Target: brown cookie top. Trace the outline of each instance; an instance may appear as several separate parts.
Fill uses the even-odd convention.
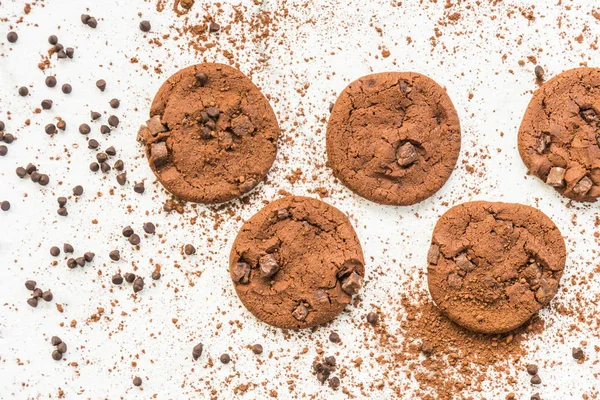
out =
[[[579,201],[594,202],[600,195],[600,68],[576,68],[564,72],[545,83],[535,92],[522,121],[518,136],[518,146],[520,155],[529,171],[567,197]]]
[[[145,143],[147,156],[154,173],[167,190],[184,200],[202,203],[218,203],[228,201],[253,189],[266,175],[273,163],[277,152],[277,141],[280,130],[275,116],[268,102],[257,87],[241,72],[227,65],[205,63],[188,67],[177,72],[164,83],[155,96],[150,112],[151,119],[140,129],[139,138]]]
[[[549,303],[556,293],[566,260],[566,249],[561,233],[552,221],[539,210],[525,205],[476,201],[461,204],[450,209],[439,219],[434,229],[431,246],[428,253],[428,285],[433,300],[445,315],[453,321],[470,330],[489,334],[506,332],[516,328],[524,323],[543,306]]]
[[[362,286],[364,274],[364,260],[359,240],[347,217],[334,207],[314,198],[292,196],[271,202],[243,225],[235,240],[230,255],[230,272],[237,294],[247,309],[259,319],[271,325],[282,328],[295,329],[311,327],[331,321],[343,310]]]
[[[364,76],[353,82],[339,95],[331,114],[327,128],[327,146],[328,162],[334,173],[348,188],[365,198],[381,204],[400,205],[411,205],[426,199],[440,189],[451,175],[459,155],[461,139],[459,119],[450,99],[442,87],[428,77],[415,73],[386,72]]]

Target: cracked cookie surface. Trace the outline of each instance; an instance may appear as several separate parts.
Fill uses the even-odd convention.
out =
[[[364,275],[364,260],[361,246],[357,236],[347,217],[334,207],[314,198],[291,196],[271,202],[243,225],[236,238],[231,251],[229,270],[237,293],[244,306],[259,319],[273,326],[289,329],[307,328],[329,322],[339,314],[361,288]]]
[[[154,173],[167,190],[183,200],[201,203],[218,203],[227,201],[248,192],[264,179],[274,161],[277,150],[277,140],[280,132],[276,118],[267,100],[256,86],[241,72],[227,65],[210,63],[205,63],[184,68],[173,75],[159,88],[151,107],[150,118],[140,137],[145,142],[147,158]]]
[[[577,68],[563,72],[542,85],[534,94],[529,104],[519,129],[518,140],[519,153],[528,170],[565,196],[578,201],[593,202],[600,196],[600,68]]]
[[[397,205],[411,205],[428,198],[440,189],[449,178],[455,166],[460,151],[461,137],[459,119],[450,99],[442,87],[429,78],[417,73],[386,72],[364,76],[353,82],[340,94],[333,108],[327,127],[327,147],[328,163],[337,178],[353,191],[366,199],[382,204]]]
[[[489,334],[508,332],[523,324],[552,299],[556,293],[566,260],[566,249],[562,235],[553,222],[539,210],[526,205],[478,201],[461,204],[450,209],[438,220],[433,233],[431,246],[428,253],[428,280],[429,290],[434,301],[443,313],[454,322],[470,330]]]

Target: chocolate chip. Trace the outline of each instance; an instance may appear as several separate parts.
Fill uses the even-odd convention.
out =
[[[208,81],[208,76],[206,73],[202,72],[197,72],[199,73],[196,73],[195,77],[199,85],[203,87],[204,86],[205,86]]]
[[[402,167],[407,167],[414,163],[419,159],[418,154],[416,149],[414,145],[409,142],[407,142],[398,148],[396,153],[396,157],[398,165]]]
[[[532,385],[533,384],[540,384],[541,382],[541,378],[537,374],[533,376],[532,376],[530,381]]]
[[[147,128],[148,128],[152,136],[156,136],[158,133],[167,131],[167,127],[166,126],[162,124],[161,119],[162,118],[158,115],[155,116],[146,121]]]
[[[476,267],[476,265],[471,262],[464,253],[462,253],[456,257],[455,262],[458,267],[462,270],[468,272],[469,272],[473,271]]]
[[[138,387],[142,385],[142,380],[141,378],[136,376],[136,378],[135,376],[132,382],[134,386]]]
[[[62,49],[57,52],[57,58],[59,59],[63,59],[67,58],[66,52]]]
[[[96,120],[100,118],[101,116],[102,115],[98,112],[92,111],[90,111],[90,115],[92,120]]]
[[[10,202],[5,200],[0,203],[0,209],[3,211],[8,211],[10,208]]]
[[[143,182],[139,182],[141,183],[136,183],[134,186],[134,190],[136,193],[143,194],[145,190],[145,187]]]
[[[139,277],[137,277],[134,282],[133,285],[133,291],[136,293],[142,290],[144,286],[144,282],[143,278]]]
[[[219,359],[220,359],[221,363],[226,364],[228,364],[231,360],[230,356],[227,354],[222,354]]]
[[[16,169],[16,173],[18,177],[23,178],[27,175],[27,174],[24,168],[22,167],[17,167]]]
[[[202,354],[203,350],[203,344],[201,343],[193,347],[192,356],[195,361],[199,359]]]
[[[68,268],[73,269],[77,267],[77,263],[75,259],[74,258],[70,258],[67,260],[67,264]]]
[[[19,95],[23,97],[27,96],[29,93],[29,91],[27,87],[23,86],[18,89],[18,91]]]
[[[238,283],[244,284],[248,283],[249,279],[250,271],[251,269],[249,264],[244,262],[239,262],[232,266],[231,273],[233,280]]]
[[[87,262],[92,262],[95,256],[95,253],[91,252],[88,252],[84,253],[84,260]]]
[[[135,275],[130,273],[125,273],[124,276],[125,281],[129,283],[133,283],[135,280]]]
[[[537,375],[538,371],[538,369],[537,365],[532,364],[528,364],[530,365],[527,365],[527,370],[528,374],[532,376]]]
[[[8,153],[8,149],[7,146],[3,145],[0,145],[0,156],[4,156]]]
[[[87,24],[87,23],[91,17],[90,15],[86,14],[82,14],[81,17],[81,21],[83,24]]]
[[[81,267],[84,267],[85,265],[85,258],[83,257],[77,257],[75,260],[77,265]]]
[[[329,386],[333,389],[338,389],[340,385],[340,381],[338,377],[331,377],[328,381]]]
[[[542,400],[542,399],[539,393],[537,393],[533,394],[530,398],[530,400]]]
[[[331,113],[334,107],[334,103],[329,103],[328,109],[330,113]]]
[[[78,185],[73,188],[73,194],[76,196],[81,196],[83,193],[83,187],[80,185]]]
[[[27,299],[27,304],[34,308],[37,307],[38,303],[38,299],[34,297]]]
[[[564,179],[566,172],[567,171],[563,168],[559,167],[552,167],[549,172],[546,181],[547,184],[552,186],[555,187],[563,187],[564,185]]]
[[[35,288],[33,292],[32,297],[36,298],[40,298],[41,297],[43,293],[41,289],[39,288]]]
[[[79,132],[84,135],[86,135],[90,133],[91,131],[91,129],[89,125],[87,124],[81,124],[79,127]]]
[[[120,259],[120,254],[118,250],[114,250],[109,253],[109,255],[110,259],[114,261],[119,261]]]
[[[593,185],[593,183],[589,177],[585,176],[584,176],[572,189],[574,193],[580,195],[584,195],[590,190]]]
[[[16,32],[12,31],[7,34],[7,40],[11,43],[15,43],[18,39],[18,35]]]
[[[44,110],[49,110],[52,108],[53,102],[53,101],[48,99],[44,99],[43,101],[42,99],[41,105]]]
[[[143,32],[149,32],[151,28],[151,25],[149,21],[145,20],[142,20],[139,25],[139,29]]]
[[[108,119],[108,123],[110,126],[115,128],[118,127],[119,123],[119,118],[114,115],[110,115]]]
[[[218,108],[214,107],[210,107],[207,109],[207,113],[210,118],[216,119],[218,118],[220,114],[220,110]]]
[[[28,280],[25,282],[25,286],[28,290],[32,291],[35,290],[37,284],[36,281],[32,280]]]
[[[211,33],[215,33],[219,31],[220,29],[220,25],[214,22],[211,22],[209,25],[209,32]]]
[[[121,186],[125,185],[127,180],[126,176],[126,172],[124,172],[122,173],[117,175],[116,177],[117,181]]]
[[[52,246],[50,250],[50,254],[54,257],[56,257],[60,255],[60,249],[56,246]]]
[[[52,353],[52,358],[56,361],[62,360],[63,354],[57,350],[54,350]]]
[[[107,134],[111,132],[111,130],[109,126],[105,125],[101,125],[100,130],[101,134]]]
[[[52,301],[53,297],[53,295],[51,291],[49,290],[44,292],[43,292],[41,297],[44,301],[48,302]]]
[[[5,123],[2,121],[0,121],[0,132],[4,131],[5,127]]]
[[[184,251],[187,256],[192,255],[196,253],[196,250],[194,246],[190,244],[186,244],[184,247]]]
[[[107,161],[108,160],[108,156],[107,154],[103,152],[100,152],[96,154],[96,158],[99,163],[102,163]]]
[[[128,240],[132,245],[136,245],[140,244],[141,239],[140,239],[139,235],[138,235],[134,233],[128,239]]]
[[[288,209],[284,208],[283,209],[279,209],[277,212],[277,217],[280,221],[281,220],[288,218],[290,214],[289,213]]]
[[[39,180],[39,184],[42,186],[46,186],[50,181],[49,176],[45,174],[41,174]]]
[[[128,237],[130,237],[134,232],[133,228],[130,226],[126,226],[122,231],[123,236]]]
[[[100,164],[100,168],[103,173],[107,173],[111,168],[109,164],[105,162],[103,162]]]
[[[363,278],[353,271],[342,283],[341,287],[343,291],[351,295],[357,294],[363,284]]]
[[[151,278],[154,280],[159,280],[161,278],[161,274],[160,271],[156,270],[154,270],[151,275]]]
[[[97,88],[103,92],[105,91],[106,85],[106,81],[103,79],[99,79],[101,80],[97,80],[96,85]]]
[[[30,173],[32,182],[37,183],[39,182],[41,175],[41,174],[36,171],[32,173]]]
[[[263,348],[262,345],[258,344],[254,344],[252,347],[252,350],[254,354],[261,354],[263,352]]]
[[[68,216],[68,210],[66,208],[62,207],[57,210],[58,215],[62,216],[65,217],[63,216]]]
[[[66,343],[62,342],[57,345],[56,350],[63,354],[67,352],[67,348]]]
[[[368,323],[372,325],[375,325],[378,321],[379,318],[378,314],[374,312],[369,312],[371,313],[368,313],[366,318]]]
[[[578,347],[579,348],[573,348],[572,351],[572,357],[577,360],[583,360],[585,356],[583,351],[582,349]]]
[[[115,156],[116,154],[116,149],[112,146],[111,146],[105,150],[105,153],[110,156]]]
[[[72,59],[74,56],[74,49],[71,47],[69,47],[65,49],[65,52],[68,58]]]
[[[66,129],[66,122],[63,120],[59,120],[61,121],[58,121],[56,125],[58,126],[56,127],[63,131]]]
[[[48,40],[49,44],[54,45],[56,45],[58,43],[58,39],[56,35],[50,35],[48,38]]]
[[[274,255],[272,254],[267,254],[259,258],[259,263],[261,275],[266,278],[270,278],[274,276],[278,272],[280,268]]]
[[[122,171],[124,168],[124,164],[122,160],[117,160],[113,166],[113,168],[119,171]]]
[[[146,233],[150,234],[154,234],[155,232],[155,225],[151,222],[147,222],[143,224],[143,228]]]
[[[57,82],[56,77],[54,76],[48,76],[47,78],[46,76],[45,82],[46,86],[52,88],[56,86]]]
[[[308,315],[308,309],[303,304],[299,304],[292,312],[292,316],[297,320],[300,321],[304,321]]]
[[[98,148],[99,147],[99,143],[98,141],[94,139],[90,139],[88,142],[88,148],[90,149],[94,149],[94,150]]]
[[[116,285],[119,285],[123,283],[123,278],[120,273],[119,275],[118,273],[114,275],[113,275],[112,279],[112,283]]]
[[[55,134],[57,131],[57,129],[55,125],[53,124],[47,124],[45,127],[45,133],[49,135]]]
[[[336,344],[341,342],[341,339],[338,333],[336,332],[331,332],[329,336],[329,340],[333,343],[337,343]]]
[[[69,84],[63,84],[61,89],[64,94],[70,94],[72,91],[72,86]]]
[[[58,43],[56,44],[55,44],[54,48],[54,52],[59,52],[59,51],[64,49],[64,46],[62,44]]]
[[[537,79],[541,80],[543,77],[545,72],[543,68],[539,65],[538,65],[534,68],[534,72]]]
[[[96,28],[98,23],[97,22],[96,18],[92,17],[90,17],[87,21],[87,25],[94,29]]]
[[[92,172],[96,172],[100,169],[100,165],[98,163],[94,162],[92,162],[89,167],[89,168]]]
[[[67,198],[62,196],[57,199],[57,200],[59,207],[63,207],[65,206],[67,202]],[[74,252],[73,251],[73,247],[69,244],[64,244],[63,248],[65,252],[70,253]]]
[[[110,100],[109,105],[114,109],[118,108],[120,105],[120,101],[118,99],[114,98]]]
[[[51,339],[51,343],[53,346],[57,346],[58,344],[62,343],[62,341],[59,337],[55,336],[54,335]]]
[[[3,135],[3,141],[8,144],[11,144],[15,139],[13,135],[9,133],[7,133]]]

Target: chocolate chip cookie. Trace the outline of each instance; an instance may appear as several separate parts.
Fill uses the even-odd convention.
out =
[[[342,311],[362,287],[364,274],[364,260],[360,243],[355,232],[348,219],[341,211],[321,201],[305,197],[291,196],[274,201],[262,209],[243,225],[235,240],[230,255],[230,274],[239,297],[247,309],[259,319],[273,326],[290,329],[306,328],[330,322]]]
[[[155,97],[150,110],[150,119],[140,129],[138,138],[145,143],[147,157],[154,173],[167,190],[183,200],[201,203],[218,203],[227,201],[250,191],[265,177],[273,163],[277,152],[277,140],[280,132],[276,118],[268,102],[257,87],[241,72],[227,65],[205,63],[188,67],[174,74],[161,87]]]
[[[415,73],[386,72],[365,76],[351,83],[339,96],[334,106],[328,123],[326,139],[328,162],[334,173],[348,188],[365,198],[381,204],[400,205],[411,205],[426,199],[440,189],[451,175],[459,155],[461,140],[459,119],[450,99],[442,87],[428,77]]]
[[[479,201],[461,204],[450,209],[439,219],[435,227],[428,255],[428,278],[429,290],[434,301],[443,313],[454,322],[470,330],[490,334],[507,332],[523,324],[552,299],[557,292],[566,259],[566,249],[561,233],[552,221],[539,210],[525,205]]]
[[[561,73],[544,84],[535,92],[522,121],[518,136],[518,146],[521,157],[530,172],[567,197],[581,202],[594,202],[600,195],[600,68],[576,68]]]

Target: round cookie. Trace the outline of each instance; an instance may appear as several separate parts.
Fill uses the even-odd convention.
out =
[[[179,198],[183,200],[207,204],[225,202],[250,191],[265,177],[273,163],[277,152],[277,140],[280,132],[276,118],[267,100],[256,86],[241,72],[227,65],[210,63],[205,63],[184,68],[173,75],[158,90],[151,107],[149,121],[140,130],[138,138],[145,143],[147,156],[153,171],[165,188]]]
[[[567,197],[578,201],[593,202],[600,196],[600,68],[576,68],[564,72],[545,83],[534,93],[523,118],[518,135],[518,145],[520,156],[530,172],[552,186],[560,193]]]
[[[367,199],[381,204],[398,205],[411,205],[426,199],[440,189],[451,175],[460,151],[461,138],[459,119],[450,99],[442,87],[426,76],[416,73],[387,72],[364,76],[348,85],[337,99],[328,122],[326,144],[329,164],[335,176],[354,192]]]
[[[272,202],[257,213],[243,225],[235,240],[230,255],[230,274],[237,293],[244,306],[260,320],[279,328],[296,329],[311,327],[329,322],[341,312],[362,286],[364,274],[364,260],[359,240],[347,217],[339,210],[317,199],[295,196],[290,196]]]
[[[433,232],[432,243],[427,256],[429,265],[427,273],[429,290],[435,303],[448,318],[469,330],[489,334],[508,332],[523,324],[552,299],[557,292],[566,259],[566,249],[562,235],[553,222],[539,210],[525,205],[476,201],[461,204],[450,209],[439,219]]]

